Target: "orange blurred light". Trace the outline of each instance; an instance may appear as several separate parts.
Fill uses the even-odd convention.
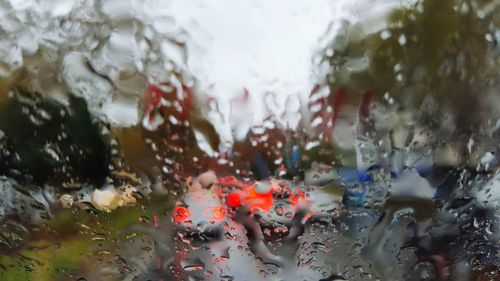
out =
[[[223,206],[216,206],[212,207],[209,207],[205,209],[204,213],[205,217],[209,218],[212,221],[220,221],[224,219],[226,214],[225,210]]]
[[[191,213],[187,208],[183,207],[177,207],[174,209],[173,216],[174,220],[177,222],[181,222],[185,221],[191,217]]]

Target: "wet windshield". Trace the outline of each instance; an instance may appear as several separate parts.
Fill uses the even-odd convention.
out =
[[[500,280],[500,181],[498,156],[500,136],[500,2],[496,0],[348,0],[326,1],[277,0],[273,1],[133,0],[32,1],[0,0],[0,280],[78,281],[111,280],[279,280],[294,281],[343,280]]]

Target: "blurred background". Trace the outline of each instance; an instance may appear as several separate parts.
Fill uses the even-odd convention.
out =
[[[499,174],[500,108],[500,0],[400,0],[274,1],[130,0],[32,1],[0,0],[0,280],[381,280],[500,280],[500,178]]]

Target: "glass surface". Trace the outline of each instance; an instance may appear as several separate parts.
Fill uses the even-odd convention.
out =
[[[496,0],[237,0],[79,0],[0,0],[0,280],[74,281],[265,280],[304,281],[351,280],[443,280],[470,281],[500,280],[500,107],[500,2]]]

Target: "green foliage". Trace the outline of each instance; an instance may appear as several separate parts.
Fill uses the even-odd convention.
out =
[[[396,9],[390,13],[385,29],[361,36],[363,29],[358,26],[348,27],[346,46],[329,60],[333,68],[338,68],[339,62],[346,61],[363,56],[369,59],[368,69],[361,73],[352,73],[349,80],[334,79],[333,88],[346,87],[365,87],[382,95],[388,93],[397,100],[401,106],[419,110],[419,122],[431,126],[439,126],[442,112],[453,113],[465,122],[459,123],[464,127],[473,127],[480,120],[477,110],[485,99],[479,99],[478,95],[483,95],[488,86],[489,80],[498,73],[491,52],[492,46],[484,39],[496,24],[494,15],[498,15],[498,7],[486,13],[484,1],[454,0],[447,1],[435,0],[420,0],[413,6]],[[342,76],[334,72],[334,76]]]
[[[9,155],[0,155],[0,173],[24,180],[31,178],[35,183],[42,184],[46,182],[69,184],[76,182],[88,183],[100,185],[108,174],[108,162],[110,158],[109,147],[107,140],[101,133],[98,126],[92,119],[83,100],[76,98],[70,98],[70,106],[66,107],[51,100],[43,100],[33,94],[20,94],[0,105],[0,128],[6,135]]]
[[[141,217],[146,216],[151,217],[153,213],[164,213],[172,207],[171,201],[165,198],[157,198],[150,203],[154,206],[148,211],[139,206],[126,208],[120,208],[110,213],[82,211],[65,211],[61,212],[43,228],[34,229],[29,242],[25,243],[22,248],[8,255],[0,256],[0,280],[5,281],[30,280],[44,281],[61,280],[68,280],[69,275],[79,271],[84,263],[91,262],[97,242],[93,239],[96,233],[105,233],[108,241],[127,240],[122,237],[128,232],[119,232],[129,227],[138,224]],[[107,247],[112,251],[117,249]]]

